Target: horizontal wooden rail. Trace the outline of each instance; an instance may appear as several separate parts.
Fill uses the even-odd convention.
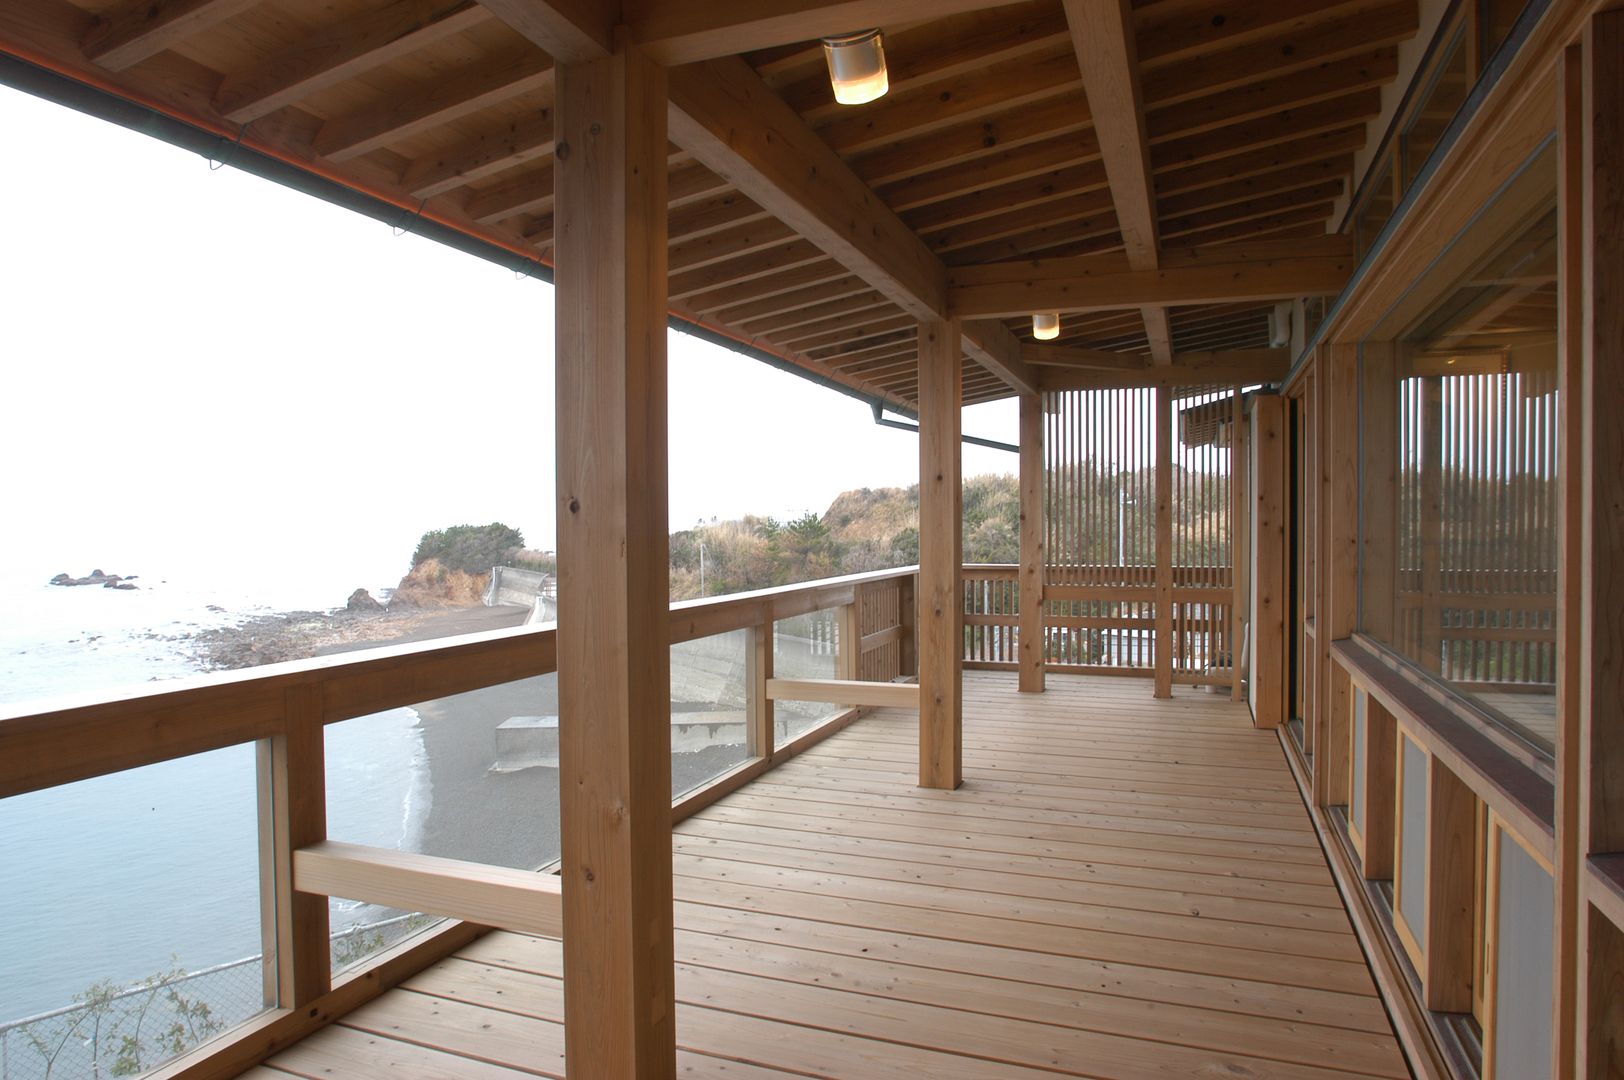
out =
[[[919,688],[917,684],[850,680],[778,679],[767,680],[767,697],[772,700],[816,702],[873,707],[893,707],[917,709],[919,705]]]
[[[332,841],[327,841],[293,852],[294,887],[301,892],[360,901],[403,910],[432,914],[509,930],[556,938],[562,935],[561,880],[555,875]]]

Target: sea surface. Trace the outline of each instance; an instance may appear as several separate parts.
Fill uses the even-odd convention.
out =
[[[128,984],[177,967],[191,971],[260,954],[255,749],[240,746],[0,801],[0,1023],[64,1006],[96,983]],[[327,579],[306,567],[282,580],[266,575],[164,573],[149,567],[105,565],[107,573],[138,574],[136,591],[47,585],[53,573],[88,574],[93,567],[25,567],[0,573],[0,707],[197,675],[185,638],[200,630],[278,611],[332,609],[361,581]],[[327,732],[330,833],[354,842],[406,849],[418,844],[432,797],[419,717],[406,707],[337,725]],[[375,914],[358,905],[334,901],[334,930]]]

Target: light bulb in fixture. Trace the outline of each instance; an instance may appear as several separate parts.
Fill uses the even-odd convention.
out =
[[[1033,314],[1032,329],[1033,337],[1038,340],[1053,340],[1059,336],[1060,326],[1060,317],[1058,313]]]
[[[860,32],[821,39],[825,54],[835,98],[839,104],[854,105],[867,103],[884,95],[889,87],[881,30],[872,29]]]

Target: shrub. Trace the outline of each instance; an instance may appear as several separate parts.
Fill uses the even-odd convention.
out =
[[[431,559],[437,560],[445,569],[474,574],[488,574],[492,567],[503,563],[510,552],[524,548],[522,533],[499,522],[483,526],[461,525],[428,532],[422,536],[412,557],[413,567]]]

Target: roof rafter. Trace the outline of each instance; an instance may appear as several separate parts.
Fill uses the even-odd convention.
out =
[[[946,309],[945,268],[926,246],[778,96],[742,60],[735,57],[673,69],[669,80],[671,139],[754,201],[918,319],[940,318]]]
[[[631,39],[664,64],[680,65],[852,32],[870,27],[925,21],[1017,3],[1021,0],[821,0],[716,0],[707,3],[671,2],[667,0],[627,0],[624,14]],[[503,0],[521,5],[532,0]]]
[[[606,57],[612,52],[616,5],[596,0],[479,0],[482,5],[514,30],[547,53],[558,63],[578,63]]]

